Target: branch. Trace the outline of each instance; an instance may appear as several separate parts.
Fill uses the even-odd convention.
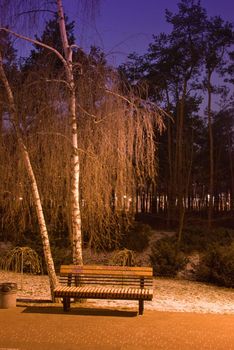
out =
[[[53,82],[51,83],[55,82],[58,83],[62,83],[66,85],[67,85],[67,86],[70,90],[71,88],[68,82],[64,80],[58,79],[46,79],[46,82]]]
[[[94,119],[94,123],[98,124],[99,123],[103,121],[105,118],[106,120],[106,117],[102,118],[99,120],[97,120],[98,118],[96,115],[92,114],[87,111],[77,102],[76,105],[77,103],[78,108],[80,108],[82,112],[83,112]]]
[[[66,69],[68,66],[67,62],[61,54],[54,48],[39,41],[25,36],[17,33],[9,29],[2,27],[0,27],[0,32],[1,30],[11,34],[18,38],[19,38],[37,45],[45,48],[55,53],[57,56],[62,62]]]
[[[118,97],[124,100],[129,103],[129,104],[134,105],[134,103],[130,101],[130,100],[123,96],[108,89],[106,89],[106,92],[113,95]]]
[[[46,12],[51,13],[55,15],[55,14],[58,12],[54,11],[47,9],[48,10],[44,9],[36,9],[32,10],[24,11],[18,14],[18,16],[20,16],[26,14],[41,12]]]
[[[69,84],[66,80],[58,79],[40,79],[42,80],[37,80],[26,84],[27,87],[31,87],[31,86],[45,82],[51,82],[62,83],[66,85],[67,85],[67,86],[70,90],[71,88]]]
[[[70,45],[70,47],[71,49],[76,48],[80,50],[84,53],[85,53],[83,49],[76,44],[74,44]]]
[[[68,145],[69,143],[72,148],[74,148],[74,147],[70,139],[65,135],[59,132],[36,132],[36,134],[43,135],[54,135],[63,137],[67,142],[68,140]],[[82,152],[86,154],[90,157],[95,158],[97,158],[95,154],[89,151],[89,152],[86,151],[81,148],[76,148],[75,152],[79,151]],[[30,135],[31,138],[34,135]]]
[[[67,142],[68,140],[68,144],[69,144],[73,147],[71,140],[65,135],[59,132],[37,132],[34,134],[43,135],[54,135],[63,137]],[[33,135],[30,135],[30,137],[33,137]]]
[[[97,118],[97,116],[93,114],[92,114],[87,111],[77,102],[76,105],[77,103],[77,105],[81,110],[83,112],[89,116],[90,116],[95,119]]]
[[[148,101],[144,101],[145,102],[151,106],[159,113],[159,111],[161,115],[166,115],[171,118],[170,114],[161,108],[162,107],[157,106],[153,103]],[[119,94],[108,89],[106,89],[106,92],[118,97],[126,101],[130,104],[136,108],[137,108],[136,104],[131,101],[125,97]],[[142,101],[140,98],[138,99],[141,101]]]

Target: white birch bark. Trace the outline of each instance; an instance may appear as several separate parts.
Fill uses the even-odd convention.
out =
[[[32,194],[39,224],[40,232],[41,237],[43,245],[43,250],[47,268],[50,283],[51,293],[53,297],[53,289],[58,285],[57,277],[55,271],[53,259],[51,253],[50,244],[48,234],[41,202],[37,184],[33,169],[31,163],[28,151],[24,143],[18,124],[17,119],[18,121],[17,114],[13,94],[9,83],[4,70],[3,65],[1,53],[0,54],[0,79],[1,79],[6,92],[10,109],[10,119],[13,126],[15,130],[21,153],[31,185]]]
[[[67,80],[70,88],[69,105],[69,110],[71,126],[71,135],[73,148],[72,152],[71,167],[71,215],[72,237],[73,261],[74,264],[83,264],[82,253],[82,245],[81,222],[80,205],[79,190],[80,164],[78,150],[78,132],[76,116],[76,98],[72,62],[72,49],[68,42],[67,33],[66,31],[64,14],[62,0],[57,0],[57,4],[59,20],[60,33],[67,65],[65,66],[66,70]]]

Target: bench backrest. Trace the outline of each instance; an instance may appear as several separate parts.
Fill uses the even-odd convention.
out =
[[[86,265],[62,265],[60,269],[60,282],[64,284],[71,285],[82,285],[86,284],[105,285],[112,285],[138,287],[151,288],[153,281],[153,271],[151,267],[139,267],[117,266]]]

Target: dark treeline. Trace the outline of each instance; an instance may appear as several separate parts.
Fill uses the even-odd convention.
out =
[[[178,12],[174,14],[167,10],[165,14],[167,22],[171,24],[171,33],[154,35],[147,52],[140,56],[135,53],[131,54],[127,63],[118,68],[125,82],[124,89],[131,87],[137,91],[144,87],[145,98],[155,102],[166,110],[169,116],[166,123],[166,131],[160,136],[158,162],[158,176],[156,186],[148,185],[139,189],[138,210],[160,214],[166,216],[169,228],[172,223],[177,222],[179,239],[180,241],[186,213],[200,214],[201,218],[206,218],[210,229],[215,215],[233,211],[234,205],[234,110],[233,79],[234,75],[233,64],[233,47],[234,39],[232,23],[226,22],[220,17],[210,17],[199,1],[181,0],[178,5]]]

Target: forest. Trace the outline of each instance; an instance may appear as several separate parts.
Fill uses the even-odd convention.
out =
[[[127,62],[117,67],[111,66],[100,48],[92,46],[87,54],[80,48],[74,34],[75,22],[69,20],[61,0],[46,4],[54,14],[44,20],[43,33],[39,37],[34,27],[27,37],[11,26],[12,9],[11,2],[2,1],[3,7],[0,30],[0,160],[0,241],[11,241],[16,246],[31,246],[44,258],[52,289],[57,285],[53,256],[65,248],[70,250],[70,262],[83,264],[82,251],[84,247],[101,251],[128,249],[132,251],[144,248],[147,240],[148,224],[155,229],[175,230],[175,236],[158,244],[153,248],[152,265],[162,266],[162,270],[155,269],[159,275],[175,273],[185,262],[184,254],[199,244],[205,249],[215,242],[206,261],[206,272],[220,256],[219,271],[227,263],[229,268],[225,276],[220,272],[219,283],[233,287],[234,255],[233,213],[234,207],[234,53],[233,49],[234,37],[233,24],[217,16],[211,18],[199,1],[180,0],[176,14],[165,10],[165,19],[171,26],[171,32],[154,35],[146,53],[142,55],[135,53],[129,55]],[[14,43],[15,39],[32,43],[33,47],[27,58],[19,57]],[[36,2],[18,2],[13,11],[29,16],[36,8]],[[63,262],[62,253],[58,261]]]

